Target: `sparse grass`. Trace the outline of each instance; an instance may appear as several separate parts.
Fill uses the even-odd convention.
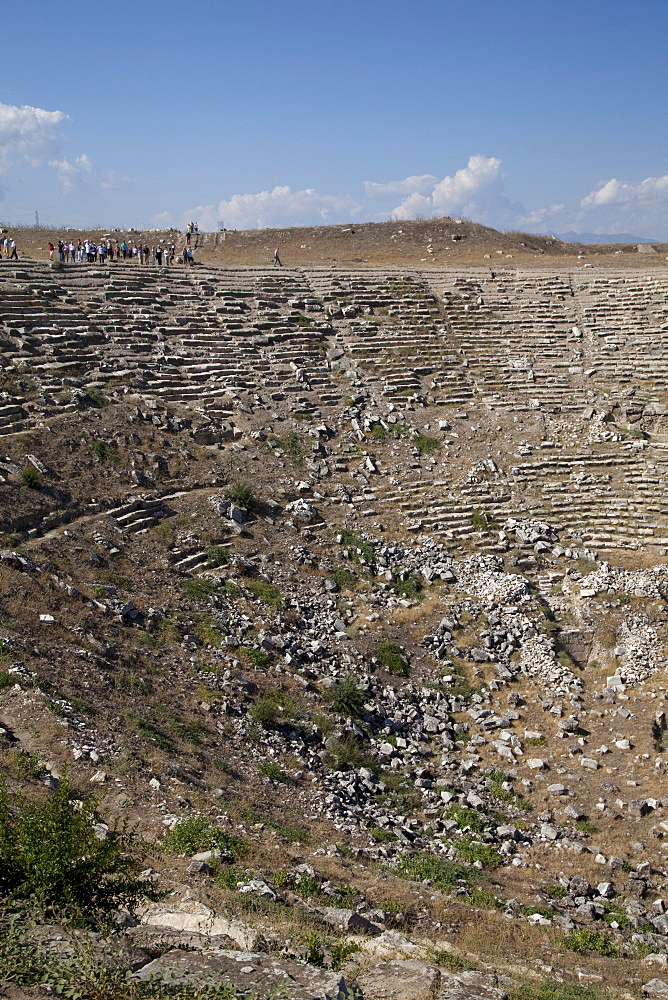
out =
[[[248,713],[252,721],[266,729],[274,729],[294,721],[296,715],[297,707],[291,696],[280,689],[270,689],[258,697]]]
[[[134,585],[128,577],[111,571],[105,571],[100,574],[101,579],[114,586],[119,590],[124,592],[131,593],[134,589]]]
[[[225,630],[219,620],[212,615],[205,612],[192,615],[194,633],[201,642],[207,645],[216,646],[220,646],[225,634]]]
[[[247,588],[253,595],[264,603],[277,608],[283,607],[284,599],[277,587],[267,581],[255,580],[247,583]]]
[[[601,1000],[608,991],[601,991],[600,988],[569,982],[561,982],[551,979],[546,979],[536,982],[529,982],[510,987],[509,992],[509,1000]]]
[[[372,770],[376,768],[376,761],[366,749],[362,741],[353,734],[348,734],[340,738],[328,741],[327,748],[326,764],[332,770],[339,770],[349,766],[355,768],[366,767]]]
[[[397,872],[403,877],[416,881],[428,881],[437,888],[449,893],[461,886],[467,888],[476,886],[483,877],[481,872],[477,868],[425,854],[401,859]]]
[[[310,453],[310,444],[306,442],[303,436],[296,431],[290,431],[281,437],[272,434],[266,441],[271,448],[278,449],[288,455],[297,466],[303,466],[305,457]],[[292,415],[296,418],[294,419],[299,419],[296,413]]]
[[[107,442],[102,440],[89,441],[89,449],[102,464],[108,462],[116,465],[120,460],[119,455],[115,447]]]
[[[17,679],[17,675],[11,674],[7,671],[0,671],[0,691],[12,686],[16,683]]]
[[[494,869],[500,866],[501,862],[501,858],[498,853],[492,846],[478,842],[474,837],[469,836],[465,836],[457,840],[456,845],[457,849],[463,858],[470,864],[480,862],[485,868]]]
[[[173,526],[169,522],[163,521],[153,527],[153,533],[168,543],[172,543],[175,538],[175,534]]]
[[[273,658],[271,653],[249,646],[239,646],[236,651],[238,658],[257,667],[266,667],[271,663]]]
[[[490,790],[497,800],[513,805],[519,809],[530,810],[532,805],[527,799],[522,796],[518,795],[511,789],[504,788],[503,786],[510,783],[509,779],[501,771],[495,770],[489,776],[489,784]],[[545,742],[544,737],[541,742]]]
[[[396,592],[409,599],[413,600],[422,601],[425,597],[422,585],[419,579],[413,575],[409,575],[405,580],[397,580],[390,583],[391,588]]]
[[[281,783],[285,783],[290,780],[287,773],[283,771],[279,764],[273,761],[264,760],[260,762],[258,769],[259,773],[273,781]]]
[[[376,651],[376,656],[378,660],[389,672],[398,676],[406,677],[410,672],[410,667],[400,646],[394,643],[387,641],[382,641],[377,644]]]
[[[598,829],[595,824],[590,821],[586,819],[576,820],[575,826],[581,833],[592,835],[597,833]]]
[[[200,577],[185,580],[181,582],[181,590],[186,596],[196,600],[205,601],[210,601],[216,593],[217,588],[215,583],[211,579]]]
[[[367,564],[373,564],[375,560],[375,555],[373,547],[371,543],[362,539],[359,535],[347,529],[343,529],[340,533],[341,539],[341,546],[348,551],[349,558],[355,562],[363,561]]]
[[[95,408],[104,408],[111,405],[110,400],[101,393],[96,390],[91,389],[87,389],[86,394]]]

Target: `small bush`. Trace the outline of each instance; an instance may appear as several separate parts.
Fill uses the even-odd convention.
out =
[[[237,483],[230,487],[227,493],[228,499],[238,506],[246,509],[250,509],[256,501],[256,497],[252,487],[247,484],[241,483]]]
[[[376,762],[359,738],[351,733],[341,738],[328,741],[327,747],[328,751],[328,758],[327,765],[338,770],[349,766],[355,768],[366,767],[373,770],[376,766]]]
[[[282,607],[284,600],[278,588],[266,581],[256,580],[258,581],[250,581],[247,585],[249,591],[256,597],[264,603],[276,607]]]
[[[125,827],[111,829],[104,840],[97,840],[93,824],[98,821],[95,801],[91,799],[75,808],[69,783],[61,779],[58,789],[42,801],[31,801],[19,795],[11,808],[5,782],[0,777],[0,896],[12,900],[30,900],[42,907],[54,907],[90,916],[122,906],[132,909],[144,898],[158,898],[150,884],[140,881],[138,875],[139,866],[133,855],[138,846],[136,834]]]
[[[297,466],[303,465],[305,457],[311,452],[310,441],[306,443],[302,435],[295,431],[290,431],[282,437],[272,436],[267,440],[271,447],[279,449],[287,454]],[[299,420],[299,415],[296,412],[292,415]]]
[[[358,580],[354,573],[349,570],[342,568],[334,570],[330,575],[330,579],[341,589],[351,591],[356,591],[358,584]]]
[[[250,876],[248,870],[240,866],[234,865],[230,865],[216,874],[215,879],[216,883],[229,891],[236,891],[238,883],[246,881]]]
[[[257,648],[246,646],[241,646],[236,649],[236,654],[240,659],[257,667],[267,667],[272,661],[272,655]]]
[[[441,449],[441,442],[436,438],[422,434],[417,434],[412,440],[413,445],[416,447],[420,455],[431,455]]]
[[[471,515],[471,525],[477,530],[487,532],[498,529],[500,525],[496,521],[485,512],[476,509]]]
[[[17,682],[17,676],[6,671],[0,671],[0,690],[2,690],[12,686]]]
[[[405,658],[401,647],[394,643],[387,641],[382,641],[377,644],[376,651],[376,656],[380,663],[391,673],[400,676],[407,676],[410,672],[409,664]]]
[[[470,864],[477,862],[481,862],[484,867],[494,869],[500,866],[501,862],[501,858],[496,850],[491,845],[480,843],[470,836],[465,836],[457,841],[456,845],[459,852],[464,859]]]
[[[115,447],[104,441],[100,440],[96,440],[89,443],[89,447],[91,451],[98,459],[101,463],[108,462],[116,464],[119,460],[119,456]]]
[[[208,850],[220,849],[228,852],[236,858],[242,856],[248,847],[243,839],[220,829],[204,817],[193,817],[179,821],[168,833],[163,842],[163,848],[170,853],[178,855],[183,854],[192,854]]]
[[[93,405],[97,408],[104,408],[110,405],[110,400],[98,391],[91,389],[86,390],[86,394]]]
[[[423,588],[421,582],[414,575],[410,575],[404,580],[395,580],[390,583],[390,587],[397,593],[409,599],[420,601],[424,600]]]
[[[466,828],[475,833],[482,833],[489,824],[483,814],[474,809],[457,804],[451,804],[444,812],[444,818],[455,821],[460,829]]]
[[[580,953],[592,952],[609,957],[614,957],[618,955],[618,949],[609,936],[604,931],[596,931],[586,928],[576,928],[564,936],[563,945],[568,949]]]
[[[31,465],[25,465],[20,471],[20,478],[22,483],[29,488],[34,489],[39,488],[41,480],[38,470]]]
[[[292,698],[284,692],[274,688],[262,694],[254,703],[249,712],[251,720],[266,729],[275,729],[294,720],[296,712],[296,707]]]
[[[356,718],[361,715],[366,697],[364,693],[359,687],[353,675],[349,675],[337,681],[325,692],[324,697],[334,711],[341,715],[351,718]]]
[[[231,556],[229,551],[226,547],[218,545],[207,546],[206,553],[208,565],[214,568],[221,566],[226,565],[230,562]]]
[[[275,762],[266,760],[261,762],[258,769],[260,774],[269,778],[273,781],[284,783],[289,780],[289,776],[281,769],[280,765]]]
[[[219,646],[224,638],[225,631],[219,620],[212,615],[205,612],[192,615],[194,633],[201,642],[207,645],[214,646]]]

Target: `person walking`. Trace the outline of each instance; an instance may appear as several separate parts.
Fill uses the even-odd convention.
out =
[[[16,240],[12,239],[10,242],[10,255],[9,260],[14,259],[18,260],[17,247]]]
[[[155,258],[158,266],[162,266],[163,248],[159,245],[155,250]]]
[[[282,263],[280,259],[279,253],[279,249],[277,248],[276,247],[274,254],[273,262],[274,266],[282,267]]]
[[[9,259],[9,248],[10,240],[8,236],[6,236],[3,242],[4,252],[5,257]]]
[[[55,248],[53,243],[49,241],[48,245],[49,255],[49,260],[53,261],[53,256]]]

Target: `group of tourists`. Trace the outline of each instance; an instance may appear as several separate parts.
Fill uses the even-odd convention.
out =
[[[96,263],[103,264],[108,260],[136,260],[138,264],[148,266],[169,266],[175,263],[177,255],[176,244],[152,246],[109,240],[98,243],[88,239],[75,241],[59,239],[57,243],[48,242],[49,259],[54,261],[56,252],[61,263]],[[183,264],[194,264],[193,252],[190,246],[186,246],[181,253]]]
[[[2,246],[4,253],[4,257],[7,259],[18,259],[17,246],[16,241],[13,237],[6,236],[3,241]]]

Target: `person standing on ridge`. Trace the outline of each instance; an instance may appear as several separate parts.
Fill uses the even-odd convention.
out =
[[[280,259],[279,253],[279,249],[277,248],[276,248],[274,254],[273,262],[274,266],[282,267],[282,263]]]

